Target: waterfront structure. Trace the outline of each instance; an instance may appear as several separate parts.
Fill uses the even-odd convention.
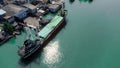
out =
[[[27,13],[28,9],[23,7],[12,4],[9,4],[5,6],[2,8],[5,12],[6,10],[6,13],[4,17],[9,23],[11,23],[15,21],[15,17],[17,19],[25,19],[23,18],[27,17]]]

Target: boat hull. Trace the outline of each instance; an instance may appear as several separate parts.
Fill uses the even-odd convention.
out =
[[[31,56],[33,56],[31,55],[40,50],[46,45],[50,42],[50,39],[51,41],[60,30],[60,28],[61,30],[63,26],[64,27],[66,23],[65,19],[64,17],[61,21],[56,27],[47,37],[48,38],[45,38],[43,42],[42,42],[40,46],[37,47],[34,51],[35,52],[33,52],[28,55],[23,56],[20,58],[25,59],[26,59],[30,57]]]

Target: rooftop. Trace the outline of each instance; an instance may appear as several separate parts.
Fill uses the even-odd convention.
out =
[[[24,22],[26,22],[28,26],[35,28],[39,27],[39,23],[37,18],[35,17],[29,17],[25,19]]]
[[[5,18],[8,18],[12,16],[21,10],[25,8],[12,4],[10,4],[6,5],[6,6],[2,8],[5,12],[6,10],[6,14]]]
[[[27,4],[29,3],[22,5],[27,8],[32,9],[32,10],[36,8],[37,7],[31,4]]]

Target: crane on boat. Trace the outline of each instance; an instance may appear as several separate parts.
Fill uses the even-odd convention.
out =
[[[37,33],[38,33],[36,28],[29,27],[25,27],[25,30],[27,34],[26,38],[27,37],[26,39],[29,39],[34,40],[38,38]]]

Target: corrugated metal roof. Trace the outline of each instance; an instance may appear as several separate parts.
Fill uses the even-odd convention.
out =
[[[3,7],[1,8],[6,11],[6,15],[9,16],[11,16],[24,9],[23,7],[12,4],[9,4]]]
[[[38,36],[43,37],[41,38],[46,38],[50,33],[50,31],[51,33],[53,29],[62,21],[63,17],[59,16],[55,16],[51,21],[51,22],[46,25],[38,34]]]

